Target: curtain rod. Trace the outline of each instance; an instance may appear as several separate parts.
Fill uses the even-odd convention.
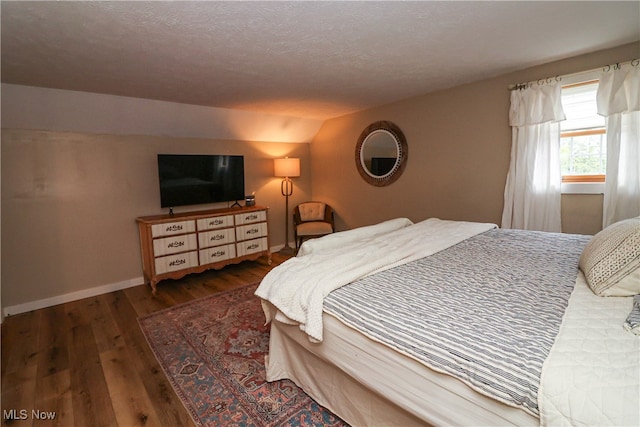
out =
[[[608,72],[612,69],[616,70],[620,68],[625,65],[630,64],[633,66],[638,66],[640,62],[639,58],[628,61],[614,64],[583,71],[563,75],[559,76],[550,77],[543,79],[539,79],[536,81],[532,81],[521,83],[511,84],[507,87],[509,91],[522,89],[536,83],[539,85],[551,83],[553,81],[560,81],[564,78],[568,78],[582,74],[591,73],[600,70],[604,72]]]

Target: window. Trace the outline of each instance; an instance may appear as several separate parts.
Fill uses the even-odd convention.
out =
[[[596,96],[599,80],[590,80],[589,81],[570,84],[562,87],[562,104],[567,119],[561,123],[560,159],[563,183],[569,183],[604,182],[606,169],[606,134],[604,117],[597,115]]]

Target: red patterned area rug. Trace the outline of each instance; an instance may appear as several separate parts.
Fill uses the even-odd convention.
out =
[[[202,426],[345,426],[344,421],[319,405],[289,380],[266,382],[264,360],[269,345],[269,327],[264,325],[265,321],[260,302],[254,294],[257,284],[213,295],[163,310],[140,318],[139,324],[150,346],[177,394],[196,424]]]

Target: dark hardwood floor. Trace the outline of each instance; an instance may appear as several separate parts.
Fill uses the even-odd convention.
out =
[[[1,331],[1,402],[3,423],[18,426],[173,426],[192,426],[193,423],[161,370],[138,325],[138,317],[197,298],[260,281],[269,270],[287,259],[277,254],[273,254],[273,264],[269,267],[265,259],[228,266],[221,270],[192,275],[176,281],[168,280],[159,283],[157,295],[152,295],[150,288],[144,285],[9,317],[4,320]]]

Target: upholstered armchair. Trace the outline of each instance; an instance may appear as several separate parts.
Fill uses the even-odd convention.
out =
[[[300,204],[294,208],[293,223],[295,243],[297,251],[305,239],[320,237],[335,232],[333,209],[325,203],[312,201]]]

